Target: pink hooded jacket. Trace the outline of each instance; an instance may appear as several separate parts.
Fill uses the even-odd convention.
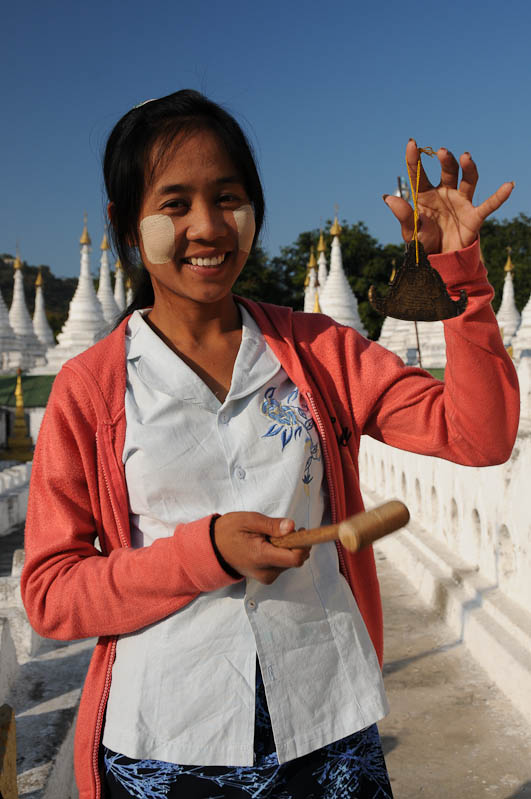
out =
[[[78,716],[75,746],[76,776],[81,799],[100,799],[102,792],[98,755],[117,637],[158,621],[193,600],[201,592],[213,590],[233,582],[219,564],[209,541],[209,517],[176,527],[174,535],[137,550],[130,547],[128,500],[122,456],[126,428],[124,405],[126,374],[123,322],[113,333],[65,365],[54,382],[35,451],[26,529],[26,559],[21,582],[23,600],[31,623],[40,635],[63,640],[99,636],[87,675]],[[511,361],[504,348],[490,302],[492,294],[476,243],[463,251],[431,257],[453,295],[465,287],[470,295],[466,314],[445,323],[448,361],[444,384],[418,368],[405,367],[397,356],[325,316],[242,300],[291,379],[305,396],[320,435],[333,520],[340,520],[363,509],[358,472],[358,449],[362,433],[397,447],[469,465],[492,465],[508,460],[516,437],[519,412],[518,381]],[[372,549],[352,555],[338,546],[340,566],[352,589],[381,662],[383,651],[381,603]],[[94,545],[98,536],[101,552]]]

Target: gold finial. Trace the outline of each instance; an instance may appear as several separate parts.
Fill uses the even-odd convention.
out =
[[[7,449],[3,451],[3,457],[19,461],[31,461],[33,458],[33,443],[28,433],[25,417],[23,393],[20,367],[17,371],[17,376],[15,390],[15,416],[11,434],[8,439]]]
[[[80,244],[83,245],[91,245],[91,241],[90,237],[88,233],[87,224],[87,214],[85,211],[84,216],[84,226],[82,234],[80,240]]]
[[[22,262],[20,257],[19,246],[17,241],[16,248],[16,256],[13,263],[13,267],[15,271],[22,269]]]
[[[340,225],[339,224],[338,219],[337,212],[336,212],[333,225],[332,226],[330,230],[330,234],[333,236],[337,236],[339,237],[341,235],[342,229]]]
[[[325,247],[324,237],[322,229],[321,228],[319,241],[317,246],[317,250],[319,253],[324,252],[325,252],[326,248]]]
[[[514,268],[511,258],[512,248],[511,246],[506,247],[508,255],[507,260],[503,270],[506,272],[513,272]]]
[[[396,273],[396,259],[393,258],[391,264],[392,262],[392,270],[389,283],[393,283]]]
[[[107,236],[107,226],[105,226],[104,232],[100,248],[102,251],[110,249]]]
[[[39,268],[37,277],[35,283],[35,288],[42,287],[43,283],[42,270]]]
[[[125,284],[126,291],[132,289],[132,282],[130,277],[127,277]]]
[[[123,268],[120,259],[117,259],[115,263],[115,269],[118,271],[123,270]]]
[[[318,267],[317,266],[317,262],[315,256],[313,245],[311,247],[310,257],[307,265],[309,270],[310,269]]]
[[[17,370],[17,375],[15,391],[16,408],[24,408],[23,394],[22,385],[21,374],[21,370],[19,367]]]
[[[321,307],[320,307],[318,294],[316,291],[313,312],[317,313],[321,313]]]

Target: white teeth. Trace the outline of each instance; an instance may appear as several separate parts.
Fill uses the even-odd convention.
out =
[[[186,259],[193,265],[203,267],[216,266],[221,264],[224,261],[226,253],[221,255],[209,258],[201,258],[191,257],[190,259]]]

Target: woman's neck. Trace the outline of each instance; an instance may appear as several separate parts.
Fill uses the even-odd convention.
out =
[[[155,297],[154,306],[146,318],[151,327],[166,340],[180,349],[199,346],[204,347],[210,343],[219,342],[220,337],[232,336],[237,331],[241,330],[241,320],[240,313],[232,294],[228,294],[222,301],[215,303],[206,303],[192,302],[188,299],[184,302],[179,302],[177,297],[175,302],[169,303],[160,298]]]

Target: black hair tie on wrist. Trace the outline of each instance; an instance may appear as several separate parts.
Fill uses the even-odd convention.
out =
[[[242,579],[242,575],[230,566],[225,560],[218,549],[215,539],[215,523],[222,514],[215,514],[211,517],[209,529],[210,538],[214,552],[220,565],[229,576],[234,579]]]

